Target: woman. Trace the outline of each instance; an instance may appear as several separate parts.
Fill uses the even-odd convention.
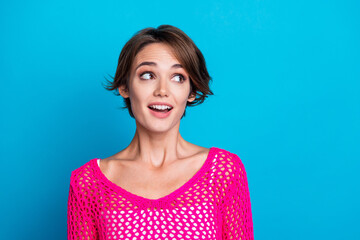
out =
[[[104,159],[94,158],[71,173],[68,206],[68,239],[243,239],[253,239],[253,226],[249,190],[244,165],[236,154],[216,147],[206,148],[191,143],[183,139],[179,132],[180,121],[185,114],[186,107],[202,103],[208,95],[213,95],[208,85],[211,79],[207,71],[203,55],[190,38],[178,28],[168,25],[162,25],[157,28],[146,28],[138,32],[126,43],[121,52],[115,76],[107,89],[117,91],[124,99],[127,110],[136,122],[135,136],[127,147],[114,155]]]

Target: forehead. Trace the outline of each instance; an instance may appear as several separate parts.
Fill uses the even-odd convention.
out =
[[[142,61],[149,60],[156,60],[165,59],[168,61],[174,61],[178,62],[174,53],[175,53],[173,47],[172,49],[169,45],[162,43],[152,43],[147,45],[136,54],[134,61],[136,65]]]

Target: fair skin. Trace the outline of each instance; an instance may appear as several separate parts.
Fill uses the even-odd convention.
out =
[[[172,48],[163,43],[153,43],[144,47],[136,56],[132,65],[128,93],[123,86],[118,89],[122,97],[130,98],[132,111],[136,121],[136,132],[131,142],[126,148],[110,157],[101,160],[100,169],[108,179],[124,189],[136,195],[151,199],[156,199],[166,196],[182,186],[200,169],[207,157],[209,149],[191,143],[183,139],[179,131],[181,117],[185,110],[186,103],[194,100],[196,95],[190,95],[190,77],[174,56]],[[151,102],[165,102],[171,104],[173,108],[169,116],[165,118],[158,118],[152,115],[148,107]],[[150,64],[138,65],[145,62],[152,62]]]

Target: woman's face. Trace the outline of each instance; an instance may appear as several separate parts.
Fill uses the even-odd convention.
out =
[[[136,56],[132,65],[129,84],[129,92],[125,92],[119,87],[120,94],[124,97],[130,97],[132,111],[137,122],[146,128],[152,131],[165,131],[178,124],[185,110],[187,101],[192,102],[195,98],[194,94],[189,97],[190,91],[190,81],[189,76],[178,60],[174,56],[172,48],[163,43],[152,43],[145,46]],[[173,108],[168,112],[159,112],[150,108],[156,102],[160,105],[169,104]]]

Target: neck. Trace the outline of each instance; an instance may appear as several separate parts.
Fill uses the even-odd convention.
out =
[[[174,161],[180,158],[186,154],[185,149],[187,149],[190,144],[181,137],[179,130],[179,124],[168,130],[162,132],[160,131],[150,131],[144,128],[139,124],[137,122],[137,126],[135,134],[131,142],[127,148],[128,153],[132,158],[142,162],[146,165],[148,165],[150,169],[159,169],[165,167],[170,164]]]

